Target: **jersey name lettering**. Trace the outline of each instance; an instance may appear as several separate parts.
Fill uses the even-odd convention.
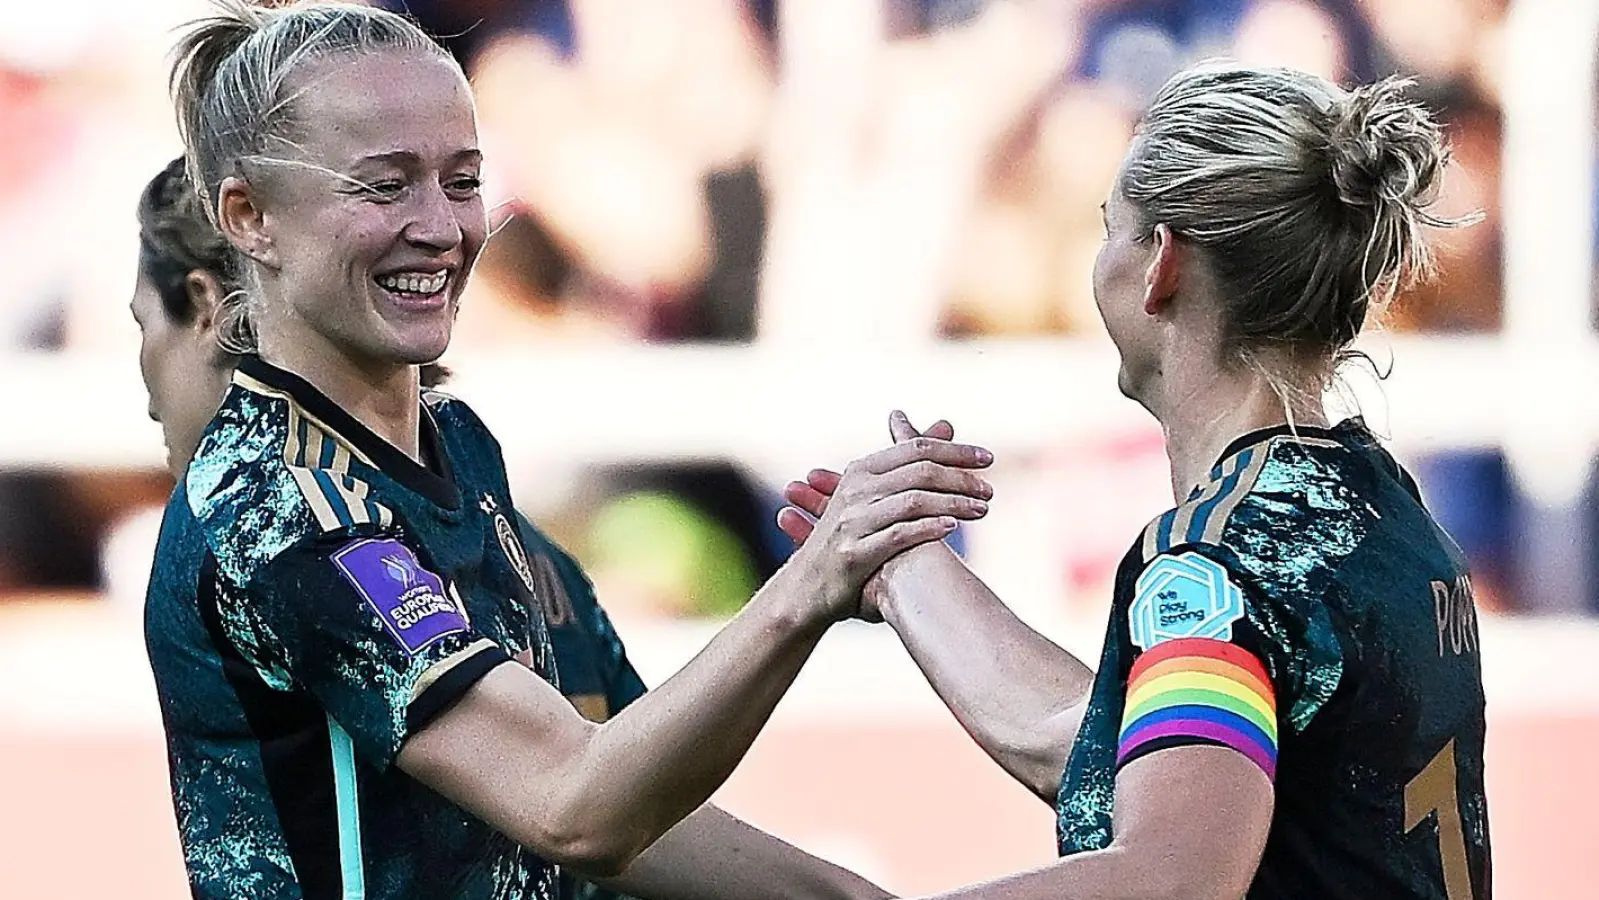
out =
[[[1457,656],[1478,651],[1479,640],[1473,593],[1469,576],[1460,576],[1451,583],[1435,580],[1430,583],[1433,598],[1438,636],[1439,657],[1443,657],[1448,652]]]

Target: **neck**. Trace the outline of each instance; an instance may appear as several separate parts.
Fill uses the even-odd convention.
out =
[[[1286,403],[1263,375],[1244,367],[1228,368],[1209,367],[1207,371],[1190,374],[1167,371],[1165,395],[1149,407],[1163,426],[1175,501],[1181,503],[1205,478],[1229,444],[1250,432],[1287,423],[1292,409],[1292,424],[1322,428],[1328,423],[1316,389],[1296,384]]]
[[[352,358],[335,347],[321,334],[302,333],[305,329],[273,329],[274,334],[260,334],[259,354],[264,361],[300,376],[373,432],[420,463],[420,389],[416,367],[408,364],[388,362],[365,362]]]

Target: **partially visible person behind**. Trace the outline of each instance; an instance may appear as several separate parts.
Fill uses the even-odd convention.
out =
[[[161,426],[173,478],[181,480],[207,426],[216,414],[239,357],[218,346],[218,313],[224,296],[241,289],[227,242],[205,216],[179,157],[170,162],[145,188],[138,207],[141,250],[132,310],[141,332],[140,368],[149,394],[150,414]],[[515,518],[521,529],[541,611],[547,624],[562,693],[590,721],[605,722],[648,690],[630,661],[620,638],[576,560],[518,512]],[[709,805],[692,814],[683,832],[707,834],[728,853],[710,855],[697,870],[681,873],[692,897],[718,897],[711,879],[745,878],[749,884],[776,877],[797,885],[833,873],[835,868]],[[566,900],[599,900],[619,896],[605,887],[563,871],[560,896]],[[443,366],[433,363],[420,367],[423,388],[437,388],[450,376]]]
[[[174,159],[147,184],[137,210],[140,242],[138,273],[131,309],[141,334],[140,369],[148,392],[150,417],[160,424],[166,444],[168,470],[180,480],[205,428],[217,411],[239,357],[219,346],[217,323],[225,297],[241,289],[229,244],[207,218],[185,172],[183,158]]]

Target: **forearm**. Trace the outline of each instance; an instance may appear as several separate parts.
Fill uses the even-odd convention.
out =
[[[1104,850],[1073,855],[1041,868],[940,895],[936,900],[1242,900],[1255,878],[1270,829],[1274,805],[1271,783],[1249,758],[1228,748],[1197,745],[1176,747],[1134,760],[1118,774],[1115,797],[1114,841]]]
[[[599,882],[611,889],[647,900],[746,900],[752,896],[769,900],[881,900],[890,894],[850,871],[811,855],[708,804],[688,816],[642,854],[619,876]]]
[[[1052,803],[1095,676],[1089,667],[1023,623],[948,547],[940,543],[917,547],[888,562],[872,589],[881,591],[881,610],[937,693],[982,748],[1015,778]]]
[[[1222,900],[1202,885],[1183,884],[1171,876],[1171,866],[1164,860],[1139,857],[1125,848],[1113,846],[1109,849],[1070,856],[1043,867],[960,888],[925,900]]]
[[[805,617],[795,611],[805,609],[804,586],[792,570],[781,570],[711,642],[678,673],[594,731],[570,769],[572,792],[589,829],[633,835],[642,849],[707,800],[734,769],[809,656],[827,626],[825,619]]]

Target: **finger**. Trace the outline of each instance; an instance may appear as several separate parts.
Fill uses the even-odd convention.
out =
[[[889,496],[868,505],[860,519],[860,527],[868,533],[884,530],[895,523],[931,518],[949,517],[971,521],[983,517],[989,511],[986,501],[967,496],[926,491],[909,491]]]
[[[870,473],[881,474],[919,460],[928,460],[942,465],[964,468],[982,468],[992,464],[993,454],[984,448],[971,445],[954,443],[918,436],[906,440],[872,454],[859,461],[860,466]]]
[[[824,469],[816,469],[811,471],[807,477],[807,482],[811,487],[824,494],[830,496],[836,493],[839,484],[842,479],[842,475],[833,471]]]
[[[828,503],[828,496],[816,490],[811,486],[803,482],[790,482],[783,491],[784,500],[815,518],[819,518],[825,514]]]
[[[905,441],[920,436],[920,432],[914,427],[904,412],[899,410],[894,410],[889,416],[889,428],[892,440],[897,443]]]
[[[896,555],[912,547],[941,540],[953,532],[957,526],[955,518],[937,517],[896,523],[882,530],[871,534],[861,540],[859,544],[859,556],[874,568]]]
[[[952,424],[945,420],[941,419],[936,422],[925,431],[923,433],[924,436],[946,441],[953,441],[954,437],[954,430]]]
[[[951,494],[960,494],[988,501],[995,495],[992,486],[978,471],[945,466],[925,460],[913,462],[883,474],[864,480],[860,485],[861,495],[871,501],[909,490],[928,490]]]
[[[815,527],[814,523],[798,510],[792,507],[785,507],[777,513],[777,526],[798,545],[804,543],[814,531]]]

